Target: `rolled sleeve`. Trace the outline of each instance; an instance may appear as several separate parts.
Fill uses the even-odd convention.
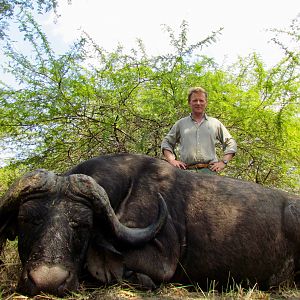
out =
[[[224,154],[235,154],[237,151],[237,144],[235,140],[231,135],[224,125],[220,122],[219,132],[218,136],[218,140],[221,142]]]
[[[235,154],[237,151],[237,145],[236,141],[232,138],[228,139],[227,139],[225,143],[225,147],[223,148],[224,150],[224,154]]]
[[[175,123],[169,132],[164,138],[161,144],[161,151],[165,150],[165,149],[170,151],[173,153],[174,153],[174,149],[176,144],[178,141],[177,124],[178,123]]]

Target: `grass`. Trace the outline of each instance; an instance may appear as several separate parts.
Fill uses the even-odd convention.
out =
[[[88,288],[82,285],[78,291],[66,296],[64,300],[98,300],[102,299],[109,300],[199,300],[277,300],[281,300],[285,299],[292,300],[300,299],[300,290],[295,286],[283,286],[277,289],[266,292],[258,290],[255,286],[250,289],[246,289],[237,284],[226,291],[221,293],[216,291],[214,281],[208,291],[204,291],[199,287],[194,287],[184,286],[177,284],[163,284],[156,290],[151,292],[138,290],[131,286],[125,283],[103,288]],[[21,268],[16,246],[16,242],[8,242],[0,259],[4,262],[0,267],[0,300],[27,300],[31,299],[38,300],[55,300],[62,299],[50,295],[44,294],[38,295],[32,298],[21,295],[15,292],[16,287]]]

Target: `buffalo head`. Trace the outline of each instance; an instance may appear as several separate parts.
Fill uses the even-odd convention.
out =
[[[26,174],[14,184],[1,200],[0,205],[0,252],[6,239],[14,240],[18,235],[18,249],[23,268],[18,287],[21,292],[30,295],[35,295],[41,292],[46,292],[56,295],[61,296],[70,291],[76,290],[78,286],[78,277],[84,262],[91,237],[95,235],[95,223],[97,223],[97,230],[108,231],[110,235],[125,243],[133,245],[142,244],[154,238],[166,221],[167,209],[163,199],[159,203],[159,213],[156,221],[145,228],[129,228],[120,223],[110,203],[107,193],[93,178],[82,174],[75,174],[67,176],[60,176],[45,170],[41,169]]]

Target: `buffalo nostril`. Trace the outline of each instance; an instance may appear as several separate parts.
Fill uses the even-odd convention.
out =
[[[67,280],[69,276],[69,272],[63,268],[59,266],[47,266],[43,265],[38,267],[34,269],[29,272],[29,276],[30,278],[37,287],[41,290],[57,289],[60,286]]]

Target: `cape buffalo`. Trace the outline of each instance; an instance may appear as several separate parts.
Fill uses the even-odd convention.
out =
[[[84,267],[100,282],[106,284],[124,280],[136,283],[147,288],[152,288],[162,282],[175,282],[205,285],[211,280],[219,281],[220,287],[232,278],[237,282],[257,283],[261,289],[294,279],[294,274],[299,270],[300,246],[300,197],[277,190],[263,187],[257,184],[220,176],[203,175],[175,168],[163,160],[142,155],[126,154],[116,154],[97,157],[83,162],[61,176],[42,169],[28,173],[16,181],[0,201],[0,246],[8,239],[13,239],[18,235],[18,250],[23,267],[18,286],[19,291],[25,294],[33,295],[44,292],[62,296],[67,292],[77,290],[80,273]]]

